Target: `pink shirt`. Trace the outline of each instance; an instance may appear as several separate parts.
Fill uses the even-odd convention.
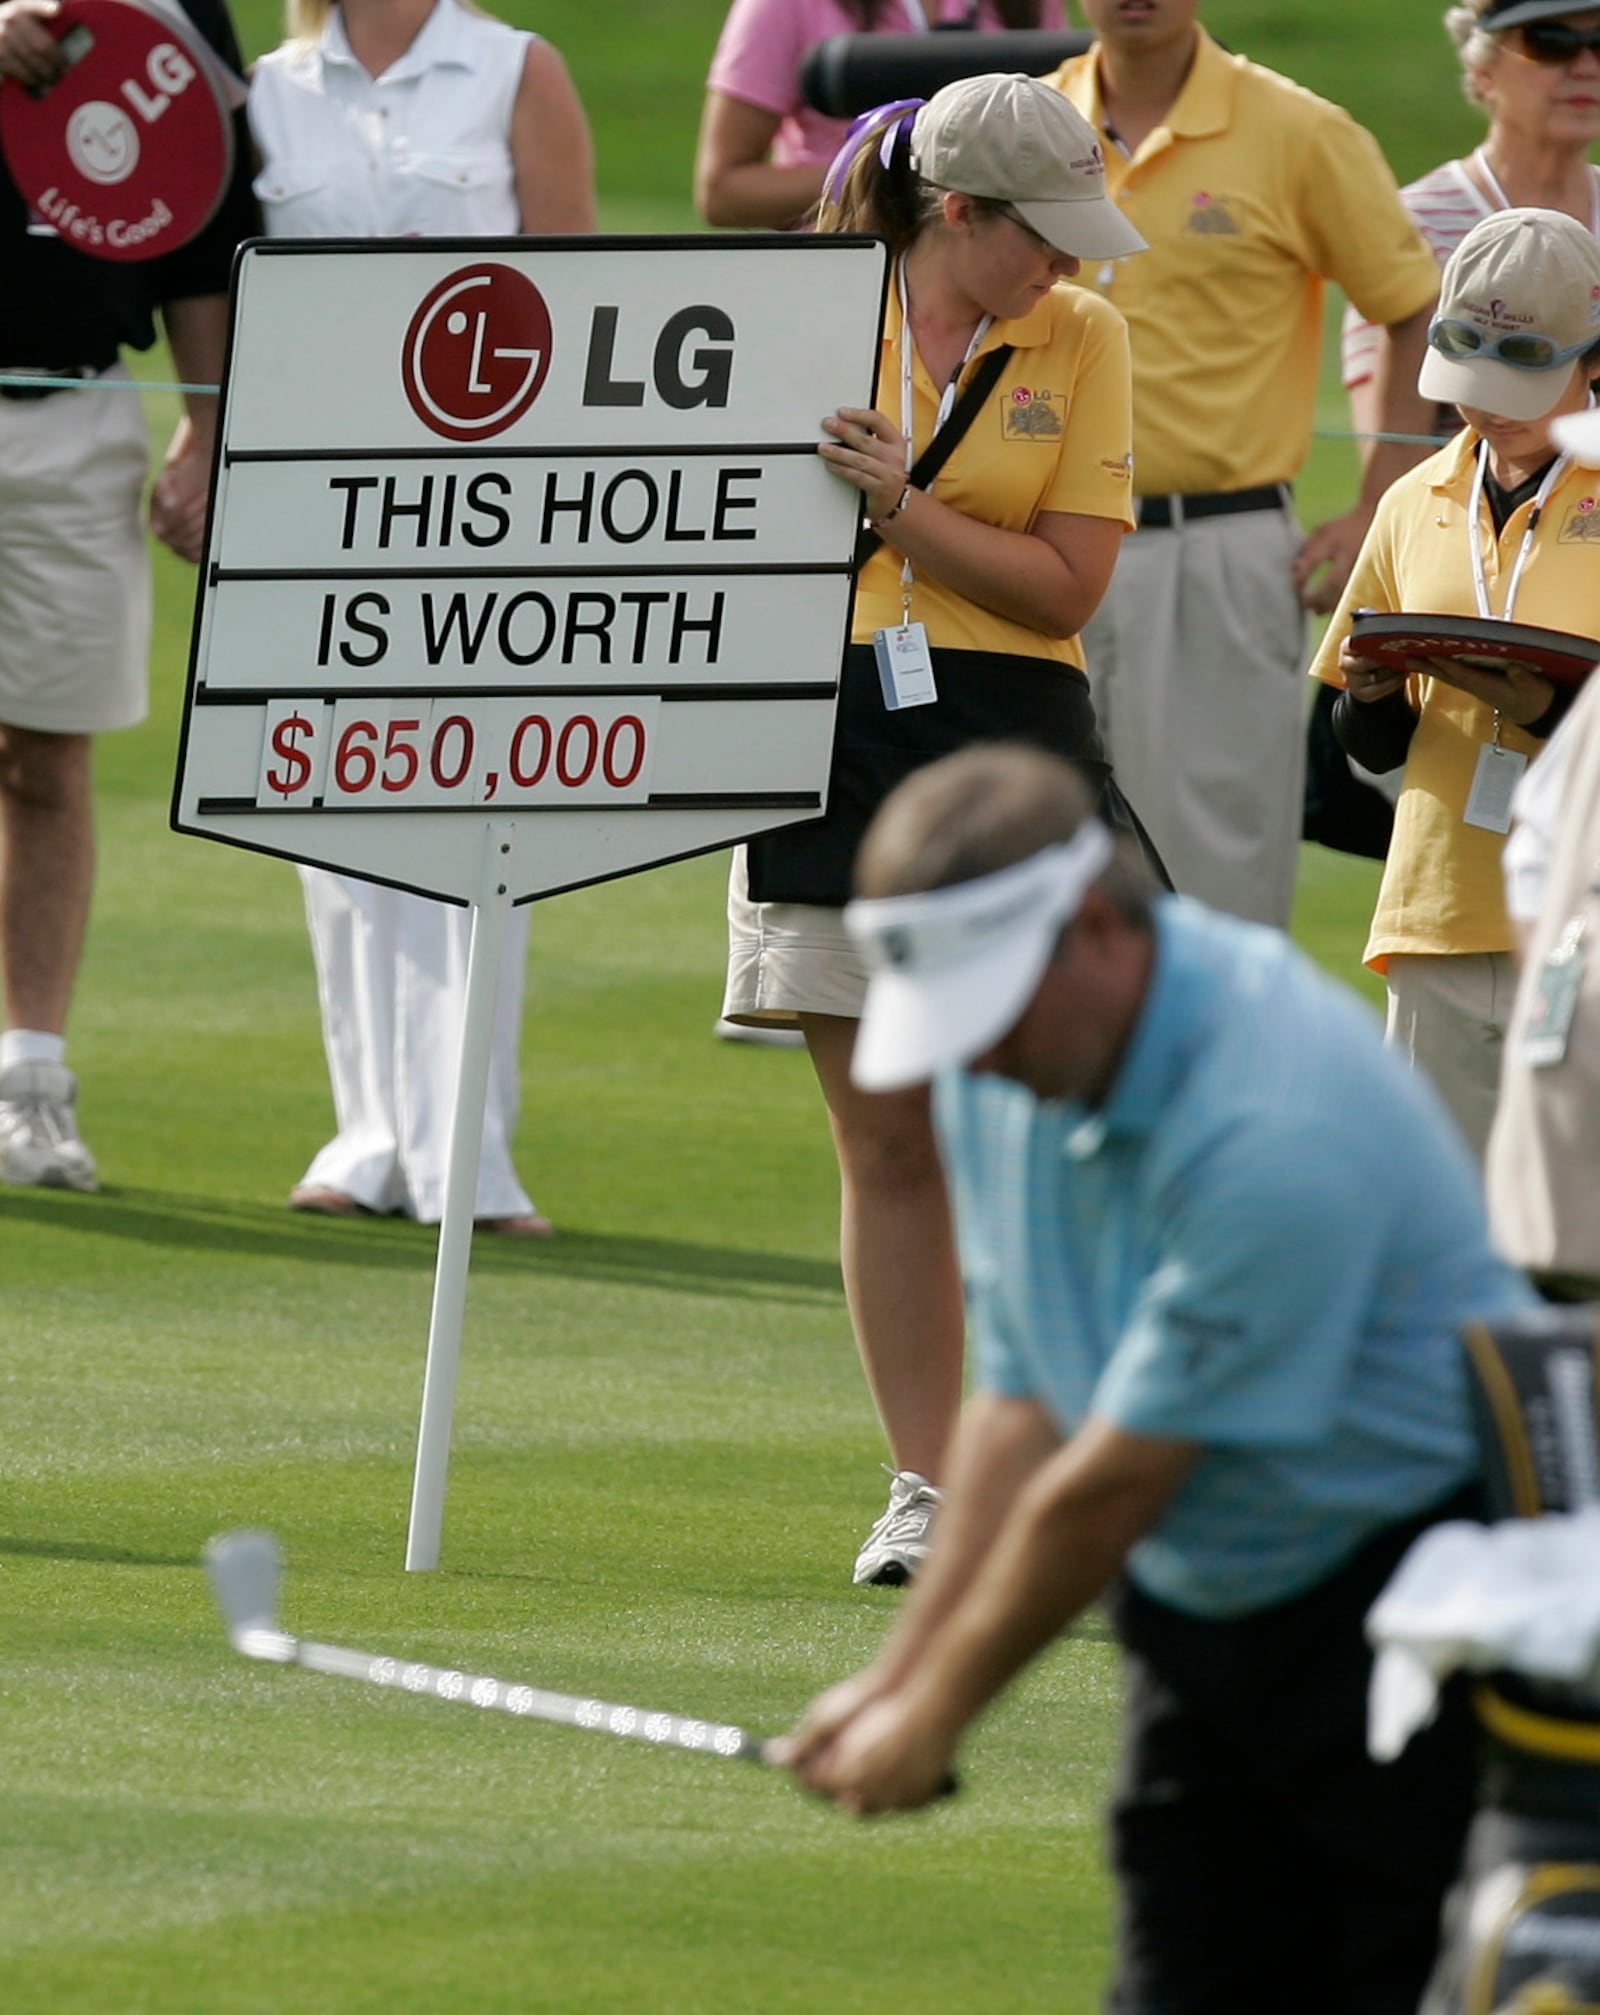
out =
[[[849,121],[827,118],[803,104],[799,78],[805,54],[820,41],[835,35],[859,32],[855,21],[836,0],[733,0],[711,67],[707,88],[778,115],[781,121],[772,150],[773,162],[786,166],[802,163],[828,164],[842,142]],[[903,0],[890,0],[873,33],[912,33],[921,25]],[[965,21],[969,0],[924,0],[928,26],[942,20]],[[1040,28],[1055,29],[1064,26],[1063,0],[1042,0]],[[982,0],[974,26],[988,31],[1003,25],[987,0]]]

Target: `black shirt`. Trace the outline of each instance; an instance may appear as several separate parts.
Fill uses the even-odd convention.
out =
[[[260,231],[258,214],[251,190],[253,156],[243,109],[234,115],[235,160],[232,177],[216,214],[195,238],[161,257],[136,263],[96,259],[55,237],[28,233],[28,207],[0,156],[0,366],[64,367],[84,364],[101,370],[113,362],[123,347],[144,351],[155,341],[155,310],[170,301],[227,293],[234,250],[240,240]],[[223,0],[181,0],[185,11],[225,63],[236,72],[243,68],[239,46]]]

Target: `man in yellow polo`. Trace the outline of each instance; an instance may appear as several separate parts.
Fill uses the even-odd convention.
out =
[[[1102,731],[1121,781],[1181,889],[1238,915],[1284,927],[1292,904],[1304,789],[1306,611],[1335,602],[1382,491],[1420,452],[1397,444],[1379,448],[1367,465],[1358,505],[1301,540],[1288,488],[1309,451],[1320,356],[1324,282],[1336,282],[1369,320],[1386,328],[1382,412],[1386,433],[1429,433],[1433,414],[1415,388],[1438,282],[1437,265],[1406,213],[1376,142],[1341,110],[1276,74],[1223,51],[1198,22],[1199,0],[1081,0],[1097,44],[1050,78],[1102,134],[1109,188],[1151,248],[1140,260],[1085,264],[1080,280],[1113,300],[1129,322],[1134,371],[1134,479],[1141,529],[1125,542],[1111,590],[1084,638]]]

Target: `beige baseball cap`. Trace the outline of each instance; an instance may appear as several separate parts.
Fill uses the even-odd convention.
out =
[[[1428,397],[1522,422],[1544,417],[1562,396],[1576,358],[1600,340],[1600,245],[1584,225],[1560,212],[1532,208],[1500,210],[1479,222],[1462,241],[1444,267],[1439,305],[1429,331],[1429,348],[1418,379],[1419,390]]]
[[[994,73],[960,79],[940,89],[917,113],[910,140],[910,160],[919,177],[941,189],[1008,203],[1051,247],[1070,256],[1097,259],[1119,258],[1148,249],[1145,239],[1129,224],[1106,193],[1103,152],[1094,130],[1060,92],[1041,80],[1022,74]]]

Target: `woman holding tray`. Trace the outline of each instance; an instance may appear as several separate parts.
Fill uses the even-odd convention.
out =
[[[1343,689],[1333,724],[1348,755],[1373,772],[1404,768],[1393,837],[1364,957],[1387,981],[1389,1038],[1430,1074],[1480,1160],[1488,1139],[1515,979],[1500,860],[1513,786],[1564,713],[1572,689],[1522,663],[1495,670],[1436,655],[1391,662],[1361,655],[1357,611],[1472,617],[1600,636],[1600,479],[1555,450],[1550,422],[1588,406],[1600,364],[1600,246],[1585,225],[1552,210],[1497,211],[1470,230],[1447,264],[1419,389],[1458,408],[1464,430],[1386,493],[1312,668],[1314,675]]]

